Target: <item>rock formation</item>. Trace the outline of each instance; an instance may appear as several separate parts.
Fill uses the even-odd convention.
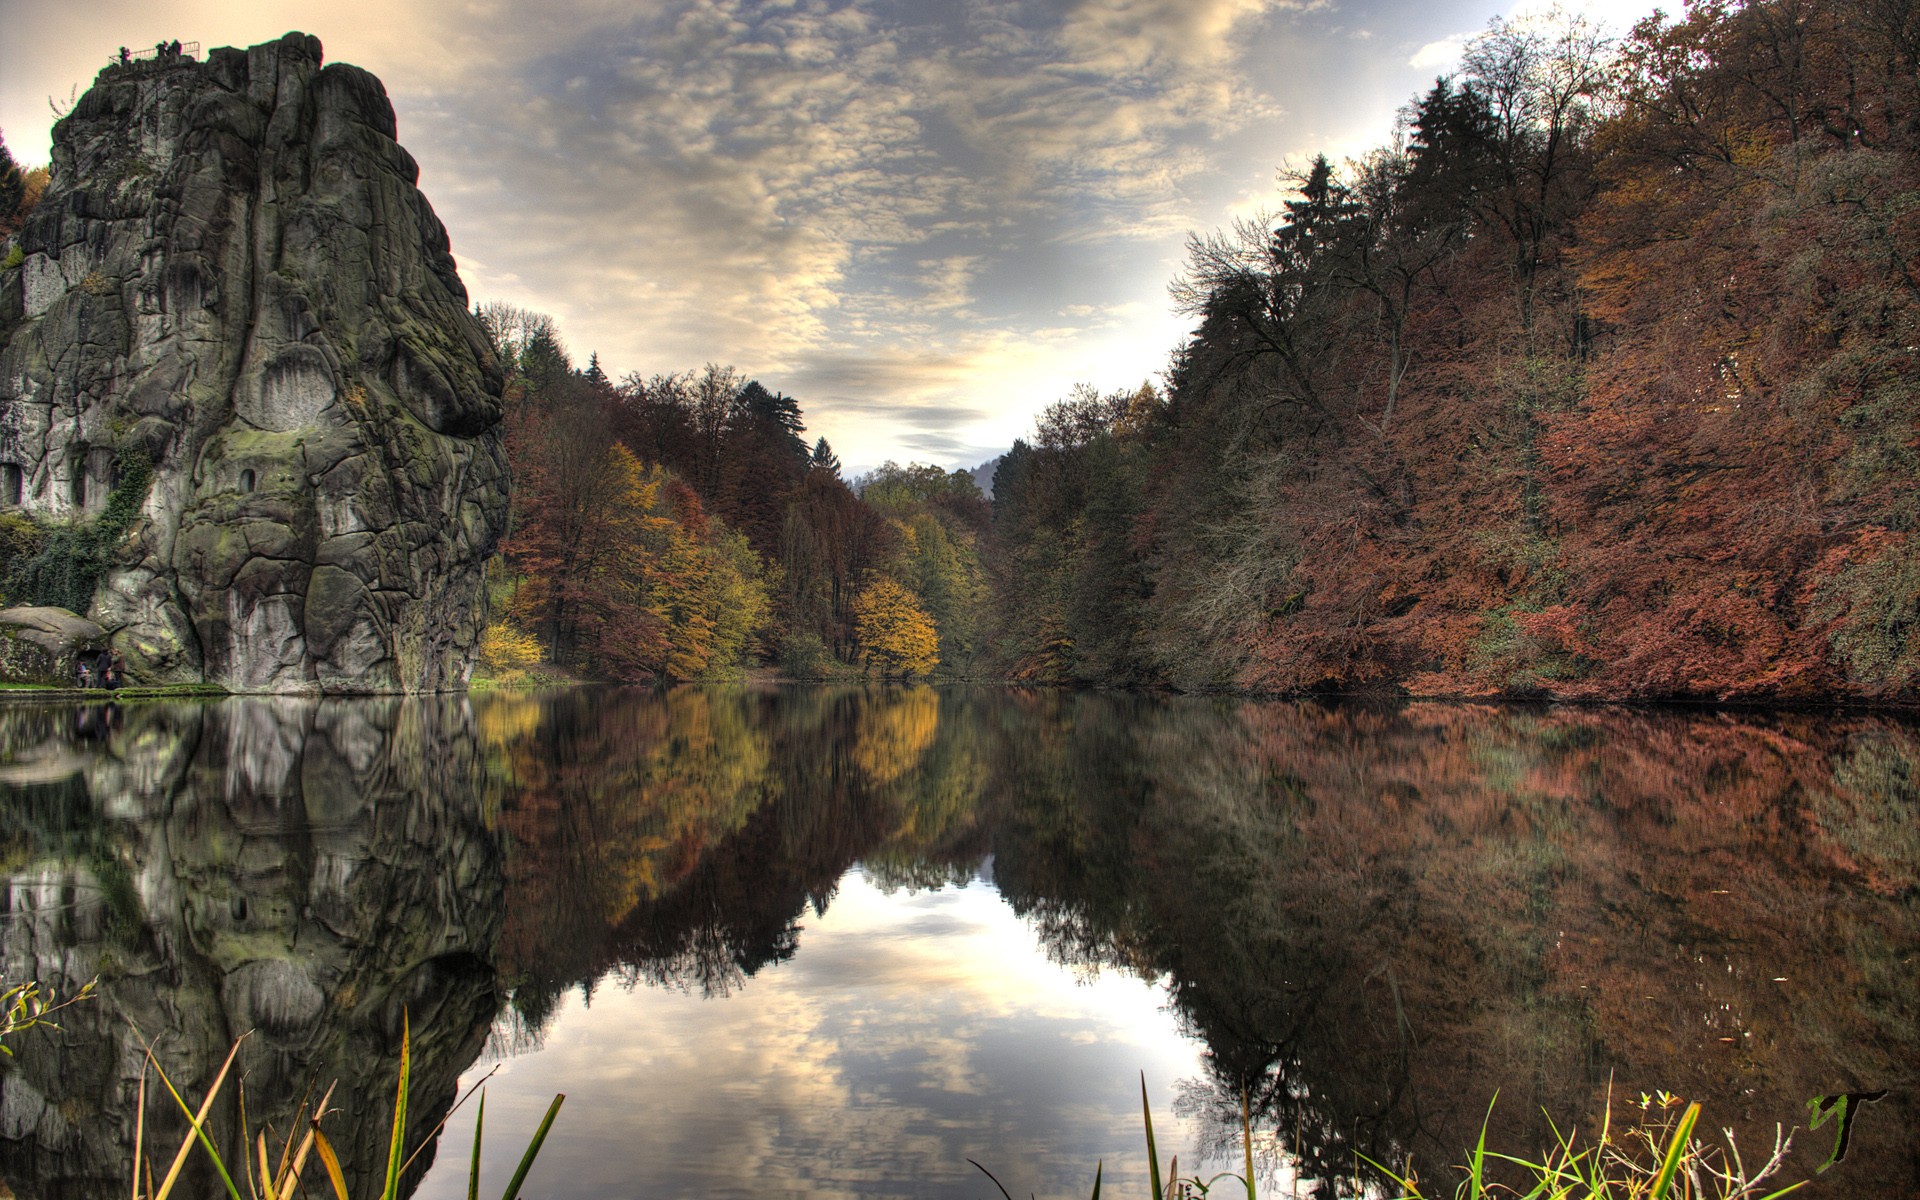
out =
[[[21,607],[0,610],[0,681],[71,687],[76,683],[82,658],[98,649],[105,639],[105,631],[99,626],[64,609],[41,607]]]
[[[394,113],[377,78],[348,64],[323,65],[317,39],[292,33],[271,44],[108,67],[54,132],[52,182],[0,273],[0,499],[46,521],[100,520],[115,500],[140,506],[93,594],[88,614],[109,632],[137,680],[216,683],[239,691],[430,691],[464,684],[482,625],[484,564],[503,528],[506,506],[499,367],[458,279],[446,232],[417,188],[417,165],[397,143]]]

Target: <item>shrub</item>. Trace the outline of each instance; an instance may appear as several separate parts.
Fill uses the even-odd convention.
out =
[[[4,592],[12,603],[57,606],[84,615],[103,577],[116,562],[121,542],[137,521],[151,485],[152,463],[142,446],[122,451],[115,457],[120,477],[102,511],[95,517],[52,526],[41,526],[35,553],[7,565]]]

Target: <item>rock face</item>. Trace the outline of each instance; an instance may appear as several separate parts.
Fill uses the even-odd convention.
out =
[[[139,681],[212,681],[238,691],[431,691],[465,684],[483,620],[483,566],[505,525],[507,476],[499,438],[501,374],[450,258],[447,234],[416,186],[417,165],[395,140],[395,116],[378,79],[352,65],[323,65],[317,39],[293,33],[271,44],[108,67],[54,133],[52,181],[0,279],[0,499],[46,519],[86,518],[105,509],[121,476],[150,461],[153,482],[90,607]]]
[[[63,609],[47,607],[19,607],[0,610],[0,682],[25,683],[69,687],[75,685],[82,656],[97,650],[106,640],[105,631],[96,624]]]

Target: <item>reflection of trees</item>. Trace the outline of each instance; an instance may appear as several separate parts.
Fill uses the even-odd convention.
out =
[[[1539,1143],[1542,1107],[1564,1120],[1593,1120],[1610,1073],[1619,1095],[1663,1086],[1700,1098],[1752,1148],[1818,1093],[1911,1081],[1920,993],[1903,963],[1920,939],[1915,902],[1911,735],[1877,720],[1516,710],[1430,705],[1391,710],[1082,696],[1030,700],[1038,721],[1012,722],[1000,760],[1012,804],[994,838],[997,882],[1064,960],[1167,973],[1176,1010],[1211,1049],[1211,1074],[1189,1105],[1236,1114],[1241,1083],[1310,1176],[1351,1179],[1353,1152],[1452,1162],[1472,1140],[1496,1090],[1495,1137],[1517,1147]],[[1862,1186],[1912,1187],[1912,1094],[1877,1121],[1878,1146],[1854,1150]]]
[[[977,720],[952,720],[952,711],[972,701],[929,689],[857,688],[758,693],[730,689],[681,688],[668,692],[598,692],[551,698],[500,698],[489,705],[518,707],[517,717],[487,711],[483,721],[512,732],[495,753],[513,780],[503,824],[513,837],[506,959],[521,1017],[537,1029],[563,990],[594,985],[603,975],[723,996],[763,967],[792,957],[805,910],[824,911],[847,868],[871,856],[877,876],[898,884],[933,884],[966,874],[981,853],[974,811],[985,779]]]
[[[125,1187],[132,1147],[140,1043],[147,1037],[177,1083],[203,1092],[232,1041],[242,1033],[249,1124],[287,1129],[308,1083],[339,1081],[333,1104],[351,1116],[331,1129],[356,1191],[380,1169],[403,1011],[413,1026],[415,1137],[451,1105],[454,1080],[478,1052],[497,1002],[490,948],[497,930],[498,856],[485,828],[476,747],[465,702],[231,700],[217,705],[129,705],[113,722],[75,722],[72,707],[0,709],[0,809],[5,810],[7,897],[0,919],[5,974],[68,991],[98,973],[102,999],[63,1014],[64,1034],[19,1039],[16,1069],[0,1077],[0,1173],[29,1195],[100,1195]],[[182,1129],[165,1095],[150,1097],[148,1137],[177,1137]],[[218,1137],[231,1147],[236,1115],[231,1103],[215,1115]],[[6,773],[31,762],[41,777]],[[213,1195],[210,1177],[190,1190]],[[51,761],[71,768],[54,779]]]

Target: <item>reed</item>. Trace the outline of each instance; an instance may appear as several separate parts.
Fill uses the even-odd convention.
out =
[[[1583,1142],[1572,1129],[1564,1134],[1552,1123],[1554,1144],[1537,1160],[1488,1150],[1486,1129],[1494,1107],[1491,1103],[1477,1143],[1466,1162],[1440,1178],[1439,1191],[1425,1191],[1410,1161],[1399,1173],[1366,1160],[1402,1191],[1396,1200],[1426,1200],[1449,1194],[1457,1200],[1491,1200],[1495,1196],[1526,1200],[1776,1200],[1805,1186],[1808,1179],[1775,1188],[1771,1184],[1784,1168],[1791,1145],[1791,1132],[1777,1129],[1772,1154],[1755,1169],[1747,1168],[1729,1129],[1724,1150],[1694,1137],[1703,1107],[1662,1092],[1638,1097],[1637,1112],[1623,1127],[1616,1128],[1610,1087],[1598,1137]],[[1490,1177],[1497,1170],[1508,1178],[1498,1183]]]
[[[353,1200],[338,1156],[321,1123],[336,1111],[329,1107],[331,1087],[312,1106],[303,1101],[276,1157],[271,1150],[269,1129],[258,1129],[249,1141],[244,1088],[239,1092],[239,1119],[243,1143],[232,1159],[221,1153],[207,1129],[207,1118],[227,1081],[245,1036],[235,1042],[209,1090],[196,1110],[174,1085],[147,1046],[146,1063],[190,1124],[157,1185],[145,1142],[145,1117],[148,1073],[144,1068],[140,1082],[130,1197],[134,1200],[168,1200],[195,1145],[205,1153],[230,1200],[286,1200],[307,1194],[301,1181],[316,1160],[333,1200]],[[480,1097],[468,1178],[468,1200],[479,1200],[480,1154],[484,1121],[484,1079],[474,1085],[408,1154],[405,1144],[408,1087],[411,1073],[410,1030],[404,1020],[393,1119],[389,1134],[384,1179],[375,1195],[381,1200],[398,1200],[404,1175],[420,1152],[432,1143],[454,1113],[478,1093]],[[516,1199],[566,1096],[557,1094],[523,1154],[501,1200]]]
[[[1494,1106],[1490,1104],[1477,1141],[1464,1162],[1440,1173],[1438,1181],[1422,1181],[1410,1161],[1398,1172],[1362,1156],[1398,1194],[1354,1184],[1359,1195],[1379,1195],[1385,1200],[1670,1200],[1777,1200],[1807,1185],[1806,1179],[1773,1189],[1770,1183],[1784,1168],[1791,1145],[1791,1132],[1777,1130],[1773,1152],[1755,1169],[1747,1169],[1729,1130],[1725,1149],[1703,1143],[1694,1135],[1703,1107],[1663,1092],[1639,1097],[1637,1116],[1616,1129],[1610,1087],[1599,1137],[1586,1143],[1552,1125],[1554,1145],[1539,1161],[1489,1150],[1487,1134]],[[1243,1193],[1247,1200],[1258,1200],[1250,1107],[1245,1090],[1241,1094],[1244,1173],[1181,1176],[1176,1155],[1163,1178],[1143,1073],[1141,1095],[1151,1200],[1204,1200],[1220,1188],[1223,1195]],[[1098,1162],[1090,1200],[1100,1200],[1104,1162]],[[987,1167],[968,1159],[1009,1200],[1011,1196]]]

